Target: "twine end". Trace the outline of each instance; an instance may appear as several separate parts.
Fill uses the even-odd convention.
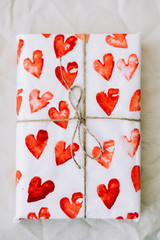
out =
[[[81,168],[81,166],[79,165],[77,165],[80,170]]]

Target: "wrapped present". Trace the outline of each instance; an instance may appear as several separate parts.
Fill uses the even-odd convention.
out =
[[[109,219],[139,219],[140,213],[140,72],[141,66],[140,43],[140,33],[136,34],[26,34],[18,35],[17,64],[17,127],[16,160],[16,214],[15,219],[39,219],[86,218]]]

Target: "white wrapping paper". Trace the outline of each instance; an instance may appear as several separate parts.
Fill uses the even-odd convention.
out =
[[[140,125],[139,121],[140,115],[140,68],[141,64],[140,47],[140,34],[127,34],[111,35],[107,34],[97,35],[86,35],[85,50],[84,48],[83,35],[56,34],[48,35],[37,34],[18,35],[18,62],[17,85],[17,162],[16,167],[17,171],[16,212],[15,219],[34,218],[84,218],[103,218],[107,219],[128,218],[137,219],[140,214]],[[70,147],[77,119],[56,122],[54,119],[75,118],[75,111],[70,102],[67,87],[61,77],[60,64],[60,56],[64,76],[67,80],[71,87],[77,85],[84,89],[84,74],[86,78],[86,125],[99,141],[103,147],[102,156],[97,160],[86,157],[86,170],[84,167],[85,159],[77,134],[74,140],[73,152],[77,161],[81,168],[79,170],[72,157]],[[98,157],[100,151],[94,138],[87,134],[86,139],[86,149],[88,154]],[[83,140],[83,128],[80,134]],[[83,101],[80,105],[83,111]],[[86,61],[86,70],[83,69]],[[86,182],[84,179],[86,171]]]

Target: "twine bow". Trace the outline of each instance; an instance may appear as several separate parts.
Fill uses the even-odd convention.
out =
[[[77,119],[77,123],[74,131],[73,134],[71,142],[71,154],[74,161],[80,170],[81,167],[76,160],[73,153],[73,144],[76,134],[77,130],[78,132],[78,136],[80,145],[85,155],[90,158],[95,160],[101,157],[103,150],[102,152],[102,148],[101,144],[94,134],[86,127],[85,122],[85,118],[82,113],[80,106],[81,98],[82,100],[83,91],[81,87],[76,85],[72,87],[69,86],[63,74],[61,63],[62,60],[60,56],[60,69],[63,80],[67,86],[67,87],[69,90],[69,100],[71,104],[75,111],[75,119]],[[94,157],[88,154],[86,150],[85,142],[83,140],[83,144],[82,145],[81,136],[81,130],[80,132],[81,127],[82,126],[84,130],[94,138],[98,144],[100,148],[100,154],[96,157]],[[77,98],[74,93],[73,94],[74,89],[79,89],[80,92],[78,100]],[[75,102],[77,103],[74,103]]]

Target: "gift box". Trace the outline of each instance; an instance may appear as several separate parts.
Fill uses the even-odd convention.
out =
[[[22,34],[17,36],[17,126],[16,149],[16,220],[23,219],[47,219],[72,218],[121,219],[139,219],[140,213],[140,72],[141,66],[140,33],[135,34]]]

